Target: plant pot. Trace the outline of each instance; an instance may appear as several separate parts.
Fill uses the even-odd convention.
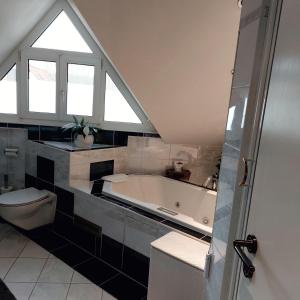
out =
[[[81,148],[85,147],[85,145],[84,140],[85,140],[83,135],[77,135],[76,140],[75,138],[74,143],[77,147]]]
[[[85,147],[91,147],[93,145],[94,141],[94,137],[93,135],[89,135],[84,138],[84,143]]]

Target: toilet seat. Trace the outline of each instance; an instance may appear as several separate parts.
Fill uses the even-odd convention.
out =
[[[45,190],[38,190],[32,187],[25,189],[11,192],[1,195],[0,196],[0,207],[10,207],[23,206],[27,205],[44,200],[45,199],[49,196],[49,192]]]

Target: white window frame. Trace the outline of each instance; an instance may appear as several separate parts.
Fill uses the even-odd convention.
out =
[[[94,90],[93,117],[84,116],[89,122],[104,129],[113,130],[157,133],[134,95],[110,60],[104,52],[100,44],[94,39],[73,9],[66,0],[58,0],[48,12],[29,34],[8,59],[0,67],[0,74],[6,74],[11,67],[16,63],[17,77],[17,115],[0,114],[0,116],[7,120],[21,123],[26,122],[37,122],[42,121],[48,125],[52,123],[59,124],[63,124],[72,120],[72,116],[67,115],[67,64],[70,63],[95,66]],[[56,113],[29,112],[28,85],[28,59],[56,62],[57,69],[56,70]],[[89,47],[93,53],[88,53],[68,51],[31,47],[62,11],[64,11]],[[140,124],[136,123],[114,122],[104,120],[106,76],[107,72],[127,101],[142,123]]]
[[[101,117],[100,110],[100,87],[99,83],[101,78],[101,60],[97,59],[92,55],[86,55],[84,58],[82,55],[78,55],[74,54],[72,55],[61,55],[60,65],[61,83],[60,81],[62,98],[61,101],[61,113],[62,111],[61,119],[71,121],[73,120],[72,115],[67,115],[67,104],[68,82],[68,64],[72,64],[92,66],[95,68],[94,74],[93,99],[93,112],[92,116],[83,116],[84,118],[89,120],[90,122],[97,123]],[[77,117],[82,117],[82,115],[74,115]]]

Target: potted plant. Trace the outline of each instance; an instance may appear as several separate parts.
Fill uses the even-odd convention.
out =
[[[64,132],[70,130],[71,130],[72,134],[75,137],[74,142],[77,147],[90,147],[94,142],[94,134],[98,132],[98,128],[89,125],[87,121],[83,118],[79,121],[77,117],[73,116],[74,122],[70,123],[67,124],[62,127],[63,131]]]

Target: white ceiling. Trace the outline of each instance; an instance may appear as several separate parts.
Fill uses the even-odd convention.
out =
[[[55,0],[0,0],[0,64],[4,61],[17,46],[32,29],[55,2]]]

